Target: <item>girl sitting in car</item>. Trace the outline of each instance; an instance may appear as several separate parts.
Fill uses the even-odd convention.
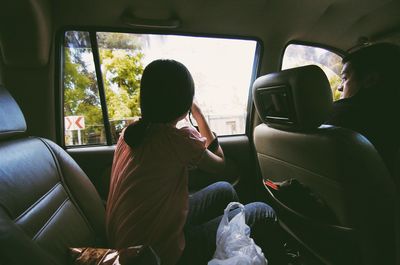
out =
[[[225,160],[223,152],[207,123],[199,107],[193,103],[194,91],[194,82],[187,68],[179,62],[171,60],[156,60],[148,65],[143,72],[140,91],[140,103],[142,116],[140,120],[130,125],[122,132],[115,151],[112,172],[110,189],[106,212],[107,233],[109,241],[114,248],[122,248],[135,245],[151,245],[160,257],[162,264],[168,265],[177,264],[204,264],[211,259],[214,252],[216,231],[225,207],[229,202],[238,200],[235,190],[228,182],[217,182],[192,195],[188,194],[188,169],[197,168],[210,173],[223,173],[225,168]],[[283,255],[282,246],[279,240],[277,218],[272,208],[262,202],[245,205],[246,219],[256,243],[260,245],[271,264]],[[199,132],[193,127],[176,128],[176,124],[187,115],[190,110],[199,127]],[[230,215],[233,216],[238,212],[234,209]]]

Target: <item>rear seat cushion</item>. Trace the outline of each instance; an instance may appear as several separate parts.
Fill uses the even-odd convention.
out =
[[[67,253],[68,247],[89,246],[103,246],[105,241],[104,216],[104,208],[100,198],[88,179],[76,163],[59,147],[50,141],[37,138],[29,138],[27,139],[18,139],[0,143],[0,200],[0,244],[6,247],[2,249],[6,258],[18,264],[49,264],[53,262],[59,264],[67,264]]]

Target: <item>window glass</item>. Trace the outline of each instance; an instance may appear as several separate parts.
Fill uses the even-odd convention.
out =
[[[195,99],[201,108],[213,131],[220,135],[244,134],[247,111],[248,92],[250,87],[257,42],[250,40],[245,40],[167,35],[139,34],[103,32],[97,32],[96,37],[101,65],[101,70],[105,96],[107,112],[111,130],[111,144],[117,141],[119,133],[125,126],[139,118],[141,114],[139,104],[140,82],[143,69],[152,61],[158,59],[174,59],[186,65],[193,77],[195,84]],[[86,95],[97,96],[97,101],[91,105],[90,111],[78,114],[88,120],[95,121],[92,126],[103,123],[94,65],[90,47],[89,34],[76,31],[71,31],[66,33],[64,52],[80,54],[76,60],[64,55],[64,69],[69,64],[75,64],[79,61],[74,79],[76,83],[79,78],[90,79],[92,85],[82,84],[75,84],[74,88],[79,87],[80,94],[64,102],[65,108],[69,104],[77,104],[85,101]],[[98,142],[94,141],[88,142],[89,137],[83,138],[85,128],[80,131],[81,144],[106,144],[103,125],[98,131]],[[66,145],[77,145],[78,132],[73,132],[71,138],[67,140],[67,134],[72,134],[66,130]],[[69,82],[64,73],[64,94],[69,93],[66,83]],[[97,118],[87,116],[100,114]],[[79,115],[65,112],[65,115]],[[95,107],[98,112],[92,112]]]
[[[112,142],[116,144],[120,131],[129,124],[140,117],[139,99],[140,83],[141,76],[144,68],[142,46],[143,42],[142,37],[134,34],[116,33],[112,33],[98,32],[97,39],[99,50],[104,87],[111,130]]]
[[[337,90],[338,87],[341,81],[340,74],[343,66],[342,63],[342,58],[338,55],[332,52],[322,48],[315,47],[303,45],[293,44],[287,45],[284,55],[282,65],[282,70],[296,67],[301,66],[313,64],[318,65],[324,71],[327,76],[331,86],[333,96],[333,100],[337,100],[340,98],[341,92]]]
[[[64,137],[66,146],[94,144],[106,144],[104,125],[97,81],[89,35],[87,32],[73,31],[65,33],[64,50],[63,84],[64,98],[64,126],[65,132]]]

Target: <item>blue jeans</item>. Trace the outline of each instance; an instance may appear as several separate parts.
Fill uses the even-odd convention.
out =
[[[216,233],[224,211],[229,202],[238,201],[238,198],[233,186],[226,182],[217,182],[195,193],[189,197],[189,211],[184,231],[185,233],[186,245],[182,256],[178,264],[181,265],[207,264],[212,258],[216,248]],[[256,202],[245,205],[246,224],[251,228],[251,236],[257,245],[261,247],[270,265],[279,264],[283,264],[284,252],[282,238],[280,234],[280,228],[274,211],[269,205],[260,202]],[[229,215],[230,219],[238,213],[239,209],[231,211]]]

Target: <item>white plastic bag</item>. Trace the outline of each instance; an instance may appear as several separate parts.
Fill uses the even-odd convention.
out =
[[[217,230],[216,241],[216,250],[213,259],[207,263],[210,265],[267,265],[267,261],[260,247],[256,245],[254,241],[250,236],[250,227],[245,222],[245,217],[244,206],[237,202],[230,202],[224,211],[224,215]],[[229,221],[228,217],[230,209],[237,206],[240,208],[240,212]]]

